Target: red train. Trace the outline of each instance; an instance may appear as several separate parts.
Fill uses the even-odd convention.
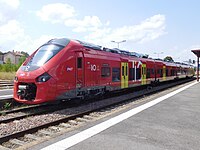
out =
[[[60,39],[53,39],[49,41],[36,50],[22,65],[17,72],[14,83],[14,99],[20,103],[35,104],[60,100],[65,100],[77,98],[84,98],[88,96],[102,94],[107,91],[119,90],[120,89],[148,84],[181,78],[190,77],[194,75],[194,71],[192,66],[182,64],[165,62],[160,60],[149,59],[135,53],[133,53],[116,49],[103,48],[100,46],[87,43],[76,40],[72,40],[65,38]]]

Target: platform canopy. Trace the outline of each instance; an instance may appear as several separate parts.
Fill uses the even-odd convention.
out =
[[[198,57],[200,57],[200,49],[196,49],[198,50],[190,50]]]

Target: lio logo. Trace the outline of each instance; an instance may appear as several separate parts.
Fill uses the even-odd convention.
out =
[[[91,71],[96,71],[97,68],[95,64],[93,65],[91,65]]]

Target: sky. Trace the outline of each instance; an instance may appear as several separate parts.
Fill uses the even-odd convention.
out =
[[[117,43],[111,42],[112,41],[119,42],[125,40],[127,41],[119,44],[119,48],[125,50],[149,55],[149,57],[156,58],[165,58],[166,56],[170,56],[176,61],[188,61],[189,59],[196,60],[196,56],[191,51],[191,49],[200,49],[200,26],[199,11],[200,1],[196,0],[113,0],[33,0],[0,0],[0,51],[6,52],[14,50],[17,51],[24,51],[30,54],[34,52],[37,48],[52,38],[64,38],[76,39],[110,48],[114,48],[118,46]]]

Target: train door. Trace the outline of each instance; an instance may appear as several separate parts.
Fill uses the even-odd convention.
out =
[[[121,65],[121,88],[127,88],[128,86],[128,63],[126,62],[122,62]]]
[[[84,56],[83,52],[76,52],[76,88],[79,88],[84,87]]]
[[[145,85],[146,83],[146,64],[142,64],[141,75],[142,73],[142,79],[141,77],[142,81],[142,85]]]
[[[166,78],[166,66],[163,66],[163,79],[165,82]]]

